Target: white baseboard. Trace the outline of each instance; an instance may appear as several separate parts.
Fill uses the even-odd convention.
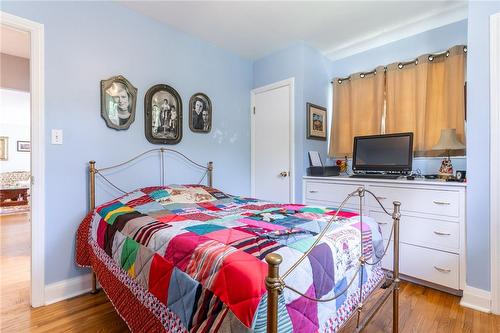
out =
[[[50,284],[45,287],[45,305],[51,304],[73,297],[81,295],[91,291],[91,273],[79,276]],[[491,311],[491,292],[468,286],[466,286],[463,292],[463,296],[459,305],[483,312],[490,313]]]
[[[463,292],[463,296],[460,302],[460,305],[469,308],[483,312],[490,313],[491,311],[491,292],[468,286],[466,286]]]
[[[73,297],[89,292],[90,292],[91,288],[92,279],[91,274],[87,274],[53,283],[45,286],[45,305],[48,305],[54,303]]]

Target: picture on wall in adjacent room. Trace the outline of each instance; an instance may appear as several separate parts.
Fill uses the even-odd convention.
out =
[[[182,103],[179,93],[172,87],[164,84],[160,84],[152,87],[148,90],[145,96],[145,134],[148,141],[157,144],[177,144],[182,138]]]
[[[212,123],[212,107],[211,102],[209,98],[206,94],[202,93],[196,93],[190,98],[189,107],[189,124],[191,131],[196,132],[207,133],[211,131]]]
[[[327,123],[327,112],[325,107],[318,106],[311,103],[307,103],[306,107],[307,111],[307,138],[310,139],[322,140],[326,140],[327,134],[327,129],[326,131]]]
[[[0,138],[0,160],[8,160],[8,137],[3,136],[1,137]]]
[[[30,141],[17,141],[17,151],[20,152],[30,152],[31,148],[31,146]]]
[[[135,119],[135,115],[137,94],[137,89],[123,76],[119,75],[101,81],[101,115],[105,121],[108,127],[118,130],[124,130],[128,129]]]

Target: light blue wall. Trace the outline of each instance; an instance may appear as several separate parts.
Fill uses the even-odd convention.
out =
[[[303,90],[304,98],[303,105],[301,109],[302,119],[302,127],[299,132],[304,140],[302,157],[303,165],[302,169],[305,176],[306,169],[309,165],[308,151],[319,151],[324,164],[327,158],[327,141],[312,140],[306,138],[307,126],[307,112],[304,105],[308,102],[331,109],[331,88],[329,70],[332,62],[316,49],[306,46],[304,48],[304,86]],[[327,140],[330,133],[330,126],[327,124]]]
[[[315,150],[322,152],[323,160],[326,155],[326,141],[321,141],[306,139],[306,103],[310,102],[321,106],[327,106],[329,81],[328,76],[329,61],[318,51],[302,43],[298,43],[254,62],[253,69],[253,87],[256,88],[292,77],[295,79],[295,164],[296,174],[294,178],[295,184],[295,202],[302,202],[302,177],[308,164],[307,150]]]
[[[489,213],[490,205],[489,190],[490,186],[489,169],[489,107],[490,95],[489,74],[490,53],[489,38],[489,16],[500,11],[500,2],[483,2],[469,1],[469,18],[468,33],[469,37],[468,50],[468,78],[467,105],[468,113],[467,136],[468,167],[467,212],[467,263],[468,267],[467,284],[480,289],[490,290],[490,232]]]
[[[283,50],[281,50],[254,62],[253,67],[253,88],[256,88],[293,77],[294,79],[294,97],[295,113],[294,117],[295,123],[294,131],[295,141],[295,156],[294,167],[296,171],[296,176],[291,175],[295,183],[295,196],[296,202],[300,202],[301,198],[301,171],[303,167],[302,151],[303,151],[303,140],[301,134],[301,130],[304,126],[301,120],[304,119],[302,110],[303,100],[304,73],[303,68],[303,62],[304,56],[303,54],[304,44],[295,44]],[[288,124],[280,124],[280,126],[288,126]]]
[[[46,175],[46,284],[83,274],[84,270],[75,267],[74,258],[75,231],[87,210],[86,162],[93,159],[102,166],[120,161],[146,149],[156,147],[148,143],[144,135],[143,101],[145,92],[154,84],[163,83],[174,86],[182,97],[184,117],[184,135],[180,144],[173,146],[201,163],[211,160],[215,163],[214,185],[230,193],[249,194],[250,158],[249,92],[252,86],[252,64],[248,61],[133,12],[119,5],[108,2],[62,2],[52,3],[2,2],[1,10],[42,23],[45,27],[45,45]],[[125,75],[138,89],[136,120],[127,131],[117,131],[107,128],[100,116],[100,80],[119,74]],[[213,106],[213,128],[211,134],[197,134],[189,131],[187,107],[190,96],[199,90],[211,97]],[[134,172],[116,174],[111,178],[121,181],[125,188],[130,189],[139,185],[158,183],[158,157],[152,157],[138,163]],[[171,157],[168,161],[169,182],[196,182],[201,176],[179,160]],[[50,132],[53,128],[64,129],[64,145],[49,144]],[[101,200],[111,197],[100,195]]]
[[[467,44],[467,20],[464,20],[437,28],[397,41],[350,56],[345,58],[334,61],[331,66],[331,73],[332,77],[344,77],[356,72],[371,70],[380,65],[385,65],[396,62],[413,59],[419,55],[431,52],[442,51],[448,47],[460,44]]]

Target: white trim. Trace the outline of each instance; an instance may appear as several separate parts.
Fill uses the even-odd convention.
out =
[[[255,147],[254,143],[255,137],[255,127],[253,113],[255,105],[255,96],[256,94],[286,86],[288,86],[290,90],[290,114],[289,127],[290,125],[289,134],[289,159],[290,157],[289,167],[290,187],[289,202],[295,202],[295,158],[295,104],[294,77],[293,77],[251,90],[251,196],[255,197]]]
[[[424,32],[433,29],[449,24],[463,20],[468,17],[468,10],[467,3],[460,3],[456,6],[444,10],[433,11],[408,22],[370,33],[362,37],[339,46],[325,52],[323,54],[332,60],[337,60],[359,53]]]
[[[44,93],[44,25],[32,21],[0,11],[0,23],[24,31],[29,32],[31,42],[30,71],[31,119],[31,169],[32,176],[31,201],[31,244],[32,248],[31,261],[31,306],[36,307],[44,305],[45,273],[45,199],[44,184],[45,164]]]
[[[500,178],[498,174],[500,167],[500,86],[500,13],[490,16],[490,116],[490,226],[491,265],[491,284],[492,312],[496,314],[500,314],[500,214]]]
[[[491,296],[490,292],[480,289],[468,286],[466,286],[463,291],[463,296],[460,302],[461,306],[473,309],[479,311],[489,313],[491,312]]]
[[[50,284],[45,287],[45,305],[49,305],[69,298],[81,295],[87,293],[91,291],[91,280],[92,282],[91,274],[85,274],[72,278],[60,281]]]

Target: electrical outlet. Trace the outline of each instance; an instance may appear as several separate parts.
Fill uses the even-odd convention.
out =
[[[54,144],[63,144],[63,130],[59,129],[52,129],[51,136],[51,143]]]

